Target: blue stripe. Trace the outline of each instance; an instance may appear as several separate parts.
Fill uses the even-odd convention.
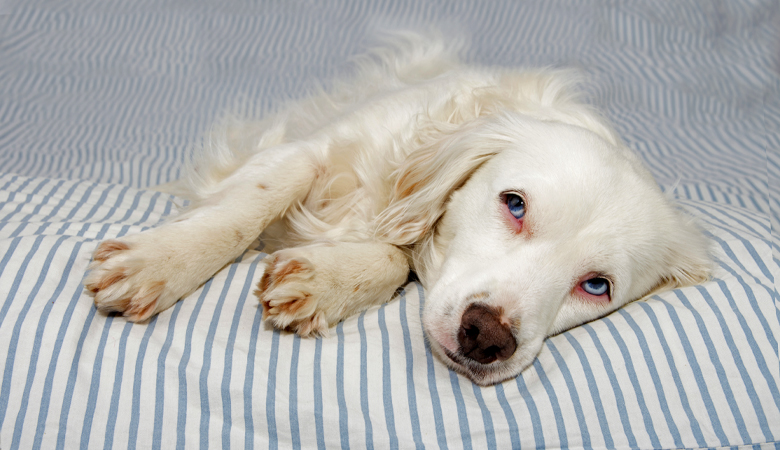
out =
[[[439,445],[442,448],[447,448],[447,437],[445,433],[441,404],[439,397],[434,366],[439,362],[434,362],[434,358],[429,344],[426,340],[425,344],[428,381],[428,387],[433,409],[435,428]],[[419,283],[415,283],[420,301],[419,316],[422,317],[425,300],[424,293],[422,287]]]
[[[276,415],[275,411],[276,405],[276,382],[277,370],[279,347],[280,331],[275,329],[272,335],[271,350],[268,367],[268,384],[266,390],[266,406],[265,411],[268,431],[269,449],[278,449],[279,445],[276,427]]]
[[[247,352],[246,369],[244,380],[243,395],[244,417],[245,437],[244,448],[250,450],[254,450],[254,417],[253,412],[254,372],[259,331],[262,320],[262,308],[257,306],[250,334],[249,347]],[[264,255],[262,254],[257,257],[261,260]]]
[[[315,369],[314,374],[314,409],[315,425],[317,440],[317,448],[320,450],[325,450],[324,423],[323,424],[324,412],[322,386],[322,339],[318,339],[315,343],[314,364]]]
[[[345,395],[344,366],[344,343],[343,322],[340,322],[336,328],[338,342],[337,355],[337,369],[336,378],[337,392],[339,427],[342,449],[349,449],[349,433],[348,410]]]
[[[360,398],[361,410],[363,415],[365,430],[365,448],[370,449],[374,449],[373,436],[373,430],[371,422],[368,400],[368,375],[367,371],[368,367],[367,354],[367,341],[364,322],[365,316],[365,311],[359,314],[357,326],[360,338]]]
[[[464,448],[465,449],[472,449],[470,426],[469,428],[467,413],[465,407],[463,396],[460,389],[459,376],[453,371],[449,371],[449,376],[455,403],[457,412],[458,420],[460,428],[460,441]]]
[[[290,364],[290,373],[289,382],[290,386],[288,411],[290,424],[290,429],[292,444],[292,448],[301,448],[300,435],[300,430],[298,412],[299,399],[298,398],[298,368],[300,356],[300,352],[301,338],[297,334],[293,336],[293,346]]]
[[[405,372],[406,376],[407,398],[410,414],[410,424],[412,428],[413,439],[417,450],[424,448],[420,426],[420,421],[417,409],[417,402],[415,389],[414,376],[413,352],[409,330],[406,307],[407,303],[405,289],[401,289],[399,293],[399,314],[406,358],[406,368]]]
[[[390,448],[399,448],[399,443],[397,433],[395,426],[392,389],[391,378],[392,374],[390,364],[390,350],[389,335],[385,317],[387,304],[383,304],[378,311],[378,325],[381,333],[382,349],[382,384],[383,392],[382,396]]]

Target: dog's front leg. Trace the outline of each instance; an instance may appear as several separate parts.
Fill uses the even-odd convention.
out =
[[[280,216],[296,201],[305,196],[317,174],[309,152],[311,144],[290,144],[264,150],[215,186],[213,192],[184,213],[159,227],[137,234],[102,242],[96,249],[84,283],[87,290],[94,295],[94,303],[100,311],[122,313],[129,321],[144,321],[153,315],[170,307],[178,300],[196,289],[224,266],[237,257],[254,241],[268,224]]]
[[[256,291],[264,310],[264,318],[278,328],[289,329],[303,336],[326,335],[329,327],[342,320],[375,305],[389,301],[396,290],[407,280],[409,269],[407,258],[398,247],[383,242],[362,242],[358,243],[332,242],[285,249],[270,254],[266,259],[266,268]]]

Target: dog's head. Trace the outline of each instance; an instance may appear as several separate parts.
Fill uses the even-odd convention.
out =
[[[423,320],[432,350],[452,368],[484,386],[516,376],[535,360],[545,338],[601,316],[659,289],[699,283],[708,277],[710,266],[706,240],[692,223],[673,206],[635,156],[623,146],[585,128],[554,121],[540,121],[516,114],[505,114],[478,121],[466,132],[454,134],[437,153],[471,163],[471,172],[464,164],[462,173],[445,175],[451,183],[428,179],[444,192],[450,186],[441,214],[435,212],[416,227],[423,230],[432,225],[415,249],[416,269],[427,291]]]

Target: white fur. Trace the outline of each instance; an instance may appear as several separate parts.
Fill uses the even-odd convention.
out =
[[[412,269],[428,291],[423,320],[432,348],[446,364],[480,384],[492,384],[517,375],[534,360],[546,337],[595,318],[660,289],[698,283],[707,278],[710,266],[706,242],[694,225],[673,207],[638,160],[597,113],[576,98],[576,77],[567,71],[478,68],[461,65],[442,42],[404,33],[356,62],[358,74],[261,122],[229,121],[203,141],[203,155],[182,184],[194,205],[161,227],[99,245],[85,283],[100,310],[122,312],[129,320],[142,321],[171,306],[243,252],[259,236],[281,249],[270,255],[257,292],[269,322],[305,335],[326,335],[328,327],[352,314],[389,300]],[[516,340],[517,348],[510,358],[482,365],[459,354],[458,334],[464,310],[475,301],[495,309]],[[523,193],[528,208],[521,232],[513,228],[502,199],[505,192]],[[611,279],[611,301],[594,301],[577,289],[583,279],[596,275]]]

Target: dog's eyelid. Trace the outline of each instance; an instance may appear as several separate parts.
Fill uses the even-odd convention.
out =
[[[595,270],[593,271],[587,271],[584,275],[580,277],[580,282],[596,278],[602,278],[608,281],[610,284],[613,283],[613,276],[606,271]]]
[[[521,189],[508,189],[501,191],[499,197],[502,201],[505,199],[507,195],[515,195],[520,197],[523,201],[527,203],[528,201],[527,196],[525,191]]]
[[[529,202],[527,194],[522,190],[517,190],[512,189],[508,190],[505,190],[500,193],[498,197],[499,201],[503,204],[507,204],[510,196],[520,197],[519,198],[522,202],[522,206],[524,210],[524,214],[528,213],[529,206]]]

